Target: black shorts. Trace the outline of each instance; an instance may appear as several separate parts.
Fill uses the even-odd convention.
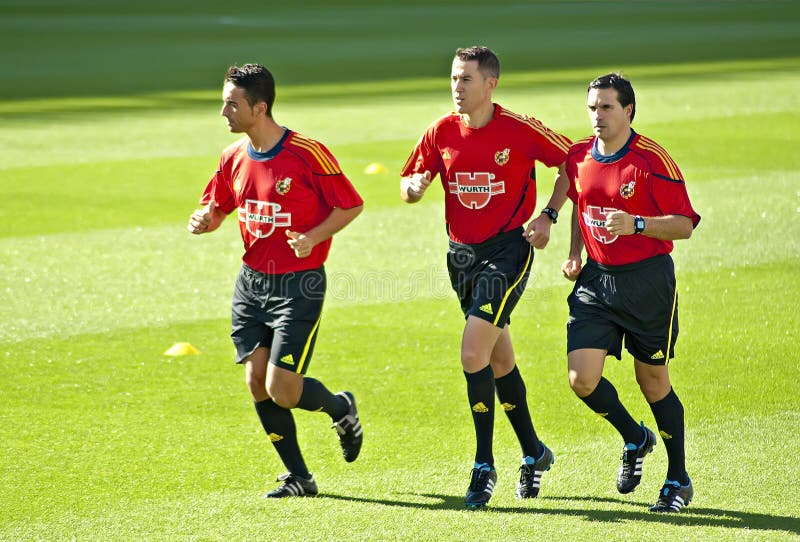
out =
[[[498,235],[480,244],[462,244],[450,242],[447,257],[447,264],[451,285],[457,294],[465,317],[472,315],[487,321],[500,328],[510,323],[510,315],[525,289],[532,265],[534,256],[532,247],[522,235],[522,227]]]
[[[620,360],[623,338],[626,350],[637,360],[654,365],[665,365],[674,355],[674,348],[678,334],[678,300],[673,262],[669,255],[661,255],[631,264],[620,266],[603,266],[591,260],[584,266],[568,299],[569,315],[567,326],[567,351],[585,348],[603,349]]]
[[[312,270],[275,275],[264,274],[244,265],[240,269],[235,285],[232,304],[232,339],[236,349],[236,362],[240,363],[259,347],[270,348],[270,363],[304,375],[308,368],[314,347],[319,325],[326,287],[326,278],[324,267]]]

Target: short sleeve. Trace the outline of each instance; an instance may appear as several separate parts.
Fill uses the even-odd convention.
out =
[[[435,130],[432,125],[425,132],[415,146],[401,171],[401,177],[408,177],[415,173],[423,173],[430,170],[432,179],[441,168],[441,158],[435,145]]]
[[[213,199],[220,210],[227,214],[231,213],[236,207],[235,198],[232,189],[232,184],[230,180],[230,175],[225,173],[226,165],[222,158],[218,169],[209,181],[200,199],[200,205],[206,205]]]

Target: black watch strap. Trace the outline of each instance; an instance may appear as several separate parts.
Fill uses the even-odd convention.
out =
[[[545,207],[541,212],[542,214],[546,214],[551,219],[553,224],[557,223],[558,213],[555,209],[549,207]]]

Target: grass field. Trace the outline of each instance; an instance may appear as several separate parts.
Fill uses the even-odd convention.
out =
[[[792,2],[563,2],[475,4],[411,2],[314,2],[301,9],[248,3],[232,12],[212,2],[137,3],[6,1],[0,3],[0,433],[0,540],[569,540],[797,540],[800,536],[796,450],[800,435],[798,329],[800,325],[800,134],[800,8]],[[662,483],[667,461],[661,441],[646,463],[643,483],[633,495],[618,495],[613,484],[621,448],[618,435],[571,394],[566,377],[564,322],[569,285],[557,271],[567,252],[567,229],[559,221],[550,247],[538,253],[527,293],[514,312],[512,334],[538,432],[557,455],[538,500],[523,503],[512,498],[519,452],[508,423],[498,415],[495,449],[499,481],[488,511],[475,513],[462,508],[475,443],[457,351],[463,321],[446,277],[440,189],[414,207],[400,204],[396,173],[425,125],[450,109],[447,72],[453,48],[478,42],[494,47],[505,63],[496,100],[576,138],[589,134],[584,105],[586,82],[608,69],[623,68],[637,90],[636,130],[659,141],[679,164],[702,222],[691,240],[675,244],[681,301],[681,336],[670,374],[686,408],[688,469],[697,490],[693,504],[675,517],[647,513]],[[367,201],[364,213],[335,239],[328,265],[329,297],[310,373],[334,389],[355,392],[365,428],[365,447],[357,463],[345,465],[326,417],[296,410],[301,446],[321,489],[320,498],[267,502],[260,498],[283,468],[258,424],[228,337],[230,296],[242,245],[233,219],[214,235],[193,237],[183,227],[224,146],[233,139],[218,114],[221,76],[228,64],[253,60],[274,66],[279,85],[276,120],[328,144]],[[627,359],[608,362],[606,372],[635,418],[653,423]],[[202,351],[198,356],[167,358],[162,352],[177,341],[189,341]],[[539,170],[540,208],[548,196],[553,171]],[[387,165],[387,174],[362,174],[372,161]]]

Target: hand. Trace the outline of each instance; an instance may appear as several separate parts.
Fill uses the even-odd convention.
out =
[[[582,267],[582,263],[580,257],[576,258],[571,257],[562,264],[561,270],[564,277],[573,282],[577,279],[580,274]]]
[[[311,238],[303,234],[289,230],[286,230],[286,236],[289,238],[287,242],[298,258],[304,258],[309,256],[315,244]]]
[[[605,226],[608,232],[612,235],[620,236],[621,235],[632,235],[634,232],[634,217],[631,215],[623,211],[614,211],[606,215],[606,221]]]
[[[193,234],[201,234],[207,232],[211,223],[212,214],[217,205],[213,199],[205,207],[195,210],[191,215],[186,229]]]
[[[523,235],[534,248],[539,249],[544,249],[549,241],[551,228],[553,223],[549,216],[542,214],[528,225]]]
[[[407,191],[409,195],[416,199],[420,199],[431,183],[431,172],[426,170],[424,173],[415,173],[409,177]]]

